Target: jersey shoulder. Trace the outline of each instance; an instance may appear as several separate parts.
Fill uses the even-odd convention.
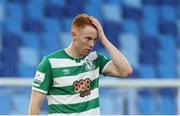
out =
[[[60,50],[53,52],[48,55],[44,56],[48,59],[55,58],[65,58],[67,56],[64,54],[64,50]]]

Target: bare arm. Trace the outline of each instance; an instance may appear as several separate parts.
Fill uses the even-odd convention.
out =
[[[91,20],[93,25],[96,27],[98,33],[98,37],[101,42],[104,46],[110,55],[110,56],[112,60],[112,62],[111,63],[107,65],[106,69],[104,70],[104,74],[106,75],[122,77],[125,77],[131,74],[132,73],[132,69],[130,65],[127,60],[121,52],[112,44],[111,43],[106,37],[103,30],[101,25],[100,24],[94,17],[90,17]]]
[[[110,55],[110,56],[112,60],[113,61],[109,64],[108,65],[104,71],[104,74],[107,75],[112,76],[125,77],[129,76],[132,72],[132,69],[130,65],[127,60],[121,52],[116,48],[106,39],[107,40],[105,40],[102,42],[105,47]]]
[[[41,106],[46,96],[45,94],[38,92],[34,90],[32,90],[31,98],[29,107],[29,111],[28,114],[31,115],[39,115]]]

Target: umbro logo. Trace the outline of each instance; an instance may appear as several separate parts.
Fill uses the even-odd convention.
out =
[[[65,74],[70,74],[70,70],[69,69],[65,69],[61,71]]]

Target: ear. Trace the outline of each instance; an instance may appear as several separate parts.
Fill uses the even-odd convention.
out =
[[[77,33],[74,29],[73,31],[72,29],[71,34],[73,41],[75,41],[77,37]]]

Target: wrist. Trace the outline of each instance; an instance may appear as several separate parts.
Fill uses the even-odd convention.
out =
[[[100,42],[102,40],[106,40],[107,39],[105,35],[104,34],[100,34],[99,36]]]
[[[109,41],[105,36],[100,39],[100,40],[103,45],[106,45]]]

